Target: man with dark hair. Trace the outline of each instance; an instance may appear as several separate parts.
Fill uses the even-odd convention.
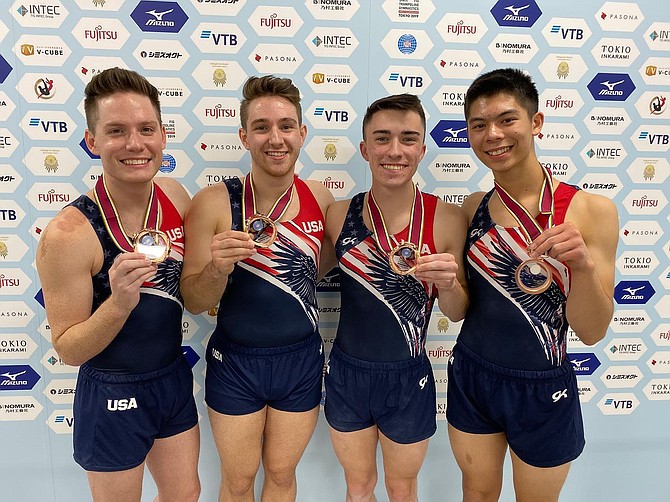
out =
[[[462,254],[467,222],[460,208],[418,190],[412,179],[425,153],[425,114],[419,98],[409,93],[380,98],[369,106],[363,120],[363,140],[360,144],[361,155],[369,164],[372,176],[372,188],[350,199],[332,204],[327,214],[326,237],[329,246],[335,248],[340,270],[341,309],[337,334],[327,367],[325,413],[335,451],[344,471],[347,484],[346,501],[373,501],[377,477],[376,448],[381,445],[387,494],[392,502],[417,501],[417,477],[427,451],[429,438],[436,432],[436,392],[432,368],[425,351],[426,334],[434,302],[437,297],[440,310],[453,321],[462,320],[467,304],[462,263]]]
[[[318,312],[316,304],[316,283],[323,238],[324,216],[333,196],[320,182],[300,180],[295,174],[295,165],[307,132],[301,116],[299,92],[290,79],[266,76],[249,78],[244,86],[239,137],[251,156],[251,171],[242,179],[234,179],[204,188],[194,198],[186,219],[187,248],[182,285],[186,308],[195,314],[219,306],[216,327],[207,347],[206,399],[212,429],[221,461],[222,480],[219,501],[254,501],[254,481],[262,459],[264,469],[262,500],[275,502],[296,500],[295,469],[314,431],[321,397],[324,356],[321,338],[318,331]]]
[[[497,501],[502,488],[503,461],[509,445],[517,500],[557,502],[572,460],[579,456],[585,444],[576,377],[566,353],[568,324],[585,345],[593,345],[605,336],[613,311],[614,263],[618,238],[618,219],[615,205],[608,199],[555,180],[550,170],[539,163],[534,148],[534,137],[541,132],[545,117],[538,109],[538,92],[530,77],[519,69],[498,69],[478,77],[466,91],[465,110],[469,140],[474,153],[494,174],[494,190],[471,194],[462,205],[470,220],[466,250],[470,304],[448,367],[447,415],[451,445],[463,477],[463,501]]]
[[[84,138],[89,149],[101,157],[103,172],[94,189],[83,195],[56,215],[43,232],[37,249],[37,264],[54,347],[65,364],[80,365],[74,404],[74,459],[87,471],[91,491],[95,502],[140,501],[145,462],[156,483],[160,502],[196,502],[200,492],[198,473],[199,438],[198,417],[193,395],[193,374],[181,351],[181,321],[183,310],[179,284],[184,248],[182,217],[191,201],[181,185],[170,178],[155,178],[161,164],[166,135],[161,120],[157,89],[137,73],[113,67],[96,75],[86,87],[85,107],[88,125]]]

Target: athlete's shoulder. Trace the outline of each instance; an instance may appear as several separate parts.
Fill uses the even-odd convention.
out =
[[[458,224],[467,223],[467,215],[463,207],[456,204],[446,202],[438,198],[436,209],[436,220],[446,220],[453,224]]]
[[[183,185],[175,179],[167,177],[156,177],[154,179],[156,183],[176,208],[183,215],[187,210],[191,200],[190,196]]]
[[[74,206],[67,206],[56,215],[41,232],[37,255],[37,262],[47,261],[43,259],[47,254],[46,249],[50,251],[49,256],[65,258],[73,258],[77,256],[83,260],[92,257],[100,245],[92,225],[86,215]],[[58,258],[54,261],[58,263]]]
[[[461,207],[467,216],[470,221],[474,214],[481,203],[482,200],[487,193],[479,190],[478,192],[474,192],[467,196],[463,203]]]
[[[323,208],[324,202],[327,207],[335,201],[334,197],[331,191],[322,183],[316,180],[302,180],[307,186],[310,190],[313,195]]]
[[[617,208],[612,200],[602,195],[587,192],[583,190],[579,190],[575,194],[572,199],[567,211],[565,220],[573,223],[579,228],[595,228],[599,227],[603,229],[610,225],[618,227],[618,213]]]

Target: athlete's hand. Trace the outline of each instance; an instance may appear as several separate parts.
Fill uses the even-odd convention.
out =
[[[533,259],[542,255],[548,256],[564,263],[573,269],[585,268],[594,266],[593,260],[583,239],[581,232],[570,222],[565,223],[552,227],[542,232],[528,247],[529,254]]]
[[[224,232],[214,235],[210,247],[212,258],[212,263],[215,269],[222,275],[229,275],[233,271],[235,263],[250,257],[257,251],[249,234],[245,232],[232,230],[226,230]]]
[[[421,255],[417,260],[417,267],[414,273],[415,277],[419,280],[432,283],[436,285],[439,289],[450,290],[457,281],[458,264],[452,254],[448,253],[431,254]]]
[[[130,253],[120,253],[115,259],[109,271],[109,279],[111,291],[110,299],[122,310],[128,312],[132,311],[139,302],[140,294],[140,288],[144,282],[152,278],[155,274],[157,270],[157,265],[151,262],[144,254],[134,252]]]

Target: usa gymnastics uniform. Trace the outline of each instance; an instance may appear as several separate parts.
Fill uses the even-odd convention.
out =
[[[254,255],[236,264],[220,301],[216,327],[210,339],[207,350],[206,399],[208,406],[219,413],[241,415],[258,411],[267,405],[278,410],[296,412],[308,411],[319,404],[321,397],[321,379],[324,363],[323,347],[318,328],[318,311],[316,303],[316,284],[318,260],[323,240],[323,214],[317,201],[306,183],[296,177],[294,187],[301,207],[295,218],[277,223],[278,237],[270,247],[258,248]],[[233,230],[242,230],[242,184],[239,179],[225,180],[230,198]]]
[[[340,318],[335,342],[329,358],[325,380],[326,395],[325,416],[331,427],[342,432],[362,430],[376,424],[382,433],[395,442],[405,444],[414,443],[432,436],[436,429],[435,383],[431,366],[424,349],[427,328],[437,291],[435,287],[419,281],[411,275],[398,275],[391,270],[387,255],[378,248],[371,231],[365,226],[363,218],[364,193],[359,193],[351,201],[342,230],[336,242],[336,252],[339,264],[341,301]],[[422,193],[425,214],[421,254],[436,253],[432,228],[438,198]],[[407,238],[408,228],[395,235],[398,242]]]
[[[582,452],[585,442],[575,374],[566,354],[568,324],[565,309],[570,286],[570,270],[566,265],[550,257],[544,258],[552,269],[553,283],[546,292],[534,295],[521,292],[515,281],[515,271],[518,265],[528,258],[524,236],[518,227],[505,228],[492,222],[488,206],[493,190],[484,196],[474,216],[468,232],[466,265],[470,298],[470,304],[448,367],[447,418],[450,424],[460,431],[478,434],[505,432],[510,447],[524,462],[537,467],[553,467],[572,461]],[[554,223],[562,224],[571,200],[578,188],[560,182],[554,191]]]
[[[170,256],[158,266],[156,275],[142,285],[139,302],[113,341],[101,352],[82,365],[79,370],[74,403],[74,459],[85,469],[91,471],[118,471],[130,469],[141,464],[157,438],[171,437],[194,427],[198,423],[197,411],[193,395],[193,378],[191,370],[182,354],[181,345],[182,340],[181,325],[183,306],[179,285],[184,249],[183,224],[181,215],[156,183],[155,190],[162,212],[160,228],[171,240]],[[71,204],[85,215],[96,232],[104,253],[102,269],[93,278],[93,312],[110,296],[109,270],[116,256],[122,252],[114,243],[105,226],[104,218],[95,201],[83,194]]]

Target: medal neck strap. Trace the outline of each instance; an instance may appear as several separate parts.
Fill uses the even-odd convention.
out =
[[[372,189],[368,193],[367,206],[368,214],[370,218],[372,226],[374,239],[377,244],[385,253],[389,254],[398,244],[394,236],[389,234],[381,211],[374,197]],[[420,249],[422,241],[424,213],[423,199],[418,187],[415,186],[409,224],[409,228],[407,242],[414,244]]]
[[[540,235],[545,228],[537,220],[524,206],[519,203],[500,185],[496,181],[495,189],[502,203],[515,219],[526,236],[529,242],[531,242]],[[547,216],[547,221],[546,228],[553,227],[554,199],[554,191],[551,171],[543,165],[542,169],[544,177],[541,188],[538,207],[539,213]]]
[[[129,236],[124,228],[117,208],[110,194],[106,184],[104,174],[98,178],[94,188],[94,194],[95,200],[103,216],[103,221],[110,237],[114,243],[120,250],[130,252],[134,251],[134,236]],[[154,181],[152,179],[151,186],[151,190],[148,204],[143,221],[142,229],[159,229],[161,218],[161,211],[159,202],[156,194]]]
[[[243,223],[249,216],[258,215],[256,203],[252,175],[248,172],[243,181],[243,190],[242,199],[243,197],[242,217]],[[292,200],[293,194],[294,178],[292,178],[291,184],[275,202],[267,215],[262,215],[267,217],[273,221],[278,221],[284,214],[288,208]]]

